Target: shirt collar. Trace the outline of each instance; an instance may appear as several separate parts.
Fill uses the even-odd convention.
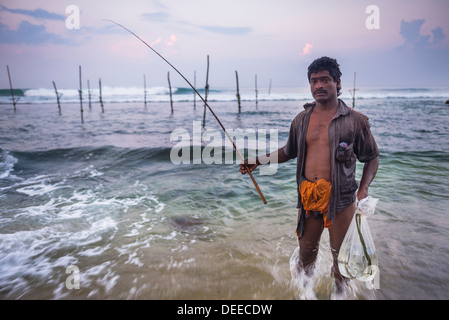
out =
[[[336,113],[334,118],[336,118],[340,116],[341,115],[345,115],[349,113],[349,108],[345,103],[345,102],[340,99],[338,99],[338,105]],[[304,109],[308,112],[312,112],[312,111],[316,104],[316,101],[313,102],[304,104]]]

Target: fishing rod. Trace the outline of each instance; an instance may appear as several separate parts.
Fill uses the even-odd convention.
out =
[[[143,43],[156,54],[162,59],[171,67],[183,78],[199,97],[204,103],[215,118],[225,133],[228,138],[231,142],[233,146],[240,158],[242,162],[246,168],[249,175],[264,204],[268,204],[260,189],[247,164],[244,164],[245,160],[229,134],[215,113],[205,100],[194,87],[180,71],[176,68],[166,59],[135,33],[124,26],[112,20],[106,19],[104,20],[115,24],[124,29],[133,35]]]

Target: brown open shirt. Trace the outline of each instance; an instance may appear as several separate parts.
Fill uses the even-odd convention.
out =
[[[374,159],[379,156],[379,151],[375,140],[370,130],[370,126],[367,117],[361,113],[347,106],[343,101],[339,99],[338,109],[328,128],[331,161],[330,162],[332,188],[329,205],[328,217],[333,223],[336,213],[343,211],[355,201],[355,191],[359,188],[355,178],[356,164],[356,158],[361,162],[367,162]],[[299,113],[293,120],[291,124],[289,136],[287,143],[284,147],[284,152],[290,159],[297,158],[297,171],[296,175],[298,188],[304,175],[306,152],[306,137],[309,120],[316,102],[304,104],[305,110]],[[297,208],[302,208],[301,196],[298,191],[298,199]]]

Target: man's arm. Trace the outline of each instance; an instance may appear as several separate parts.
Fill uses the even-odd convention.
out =
[[[287,156],[284,151],[283,147],[272,153],[269,153],[264,156],[257,157],[254,159],[249,160],[247,159],[244,163],[240,164],[240,171],[243,175],[247,173],[247,166],[251,172],[255,169],[261,164],[268,164],[270,160],[274,160],[273,159],[277,160],[278,165],[279,164],[287,161],[291,158]]]
[[[376,174],[378,169],[379,163],[379,157],[377,157],[364,164],[362,177],[361,179],[359,188],[357,193],[357,197],[359,201],[364,198],[368,196],[368,189]]]

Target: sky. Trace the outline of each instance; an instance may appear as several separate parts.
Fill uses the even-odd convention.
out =
[[[59,88],[79,88],[78,67],[82,66],[83,79],[96,84],[101,77],[103,85],[115,87],[143,87],[143,74],[146,78],[147,86],[167,86],[168,70],[173,86],[187,87],[186,83],[161,59],[130,34],[106,19],[114,20],[132,30],[168,60],[193,83],[195,72],[197,88],[205,85],[207,60],[208,54],[210,62],[209,87],[235,88],[235,70],[239,75],[240,87],[253,87],[257,73],[258,87],[268,87],[270,80],[273,87],[289,87],[308,88],[307,67],[315,59],[325,55],[336,58],[341,66],[343,87],[352,87],[355,71],[358,87],[391,87],[414,88],[449,87],[449,0],[323,0],[319,1],[287,0],[129,0],[125,1],[49,0],[0,0],[0,88],[9,88],[6,64],[10,69],[14,88],[52,88],[52,81],[56,82]]]

